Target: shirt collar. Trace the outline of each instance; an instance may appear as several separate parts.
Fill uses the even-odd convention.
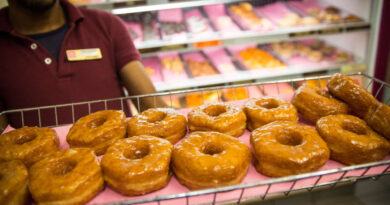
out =
[[[60,3],[63,7],[68,19],[67,19],[70,24],[74,23],[74,24],[80,21],[84,18],[84,16],[80,9],[75,6],[66,0],[60,0]],[[6,32],[10,32],[14,29],[13,28],[9,20],[8,11],[9,13],[9,9],[10,8],[6,7],[0,10],[0,32],[2,31]]]
[[[76,23],[80,21],[84,18],[84,16],[81,10],[75,6],[71,3],[66,0],[60,0],[60,2],[64,9],[66,14],[67,14],[69,24],[70,23]]]

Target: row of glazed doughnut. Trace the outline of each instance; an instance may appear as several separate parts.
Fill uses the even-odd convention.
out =
[[[111,188],[125,195],[137,195],[150,192],[165,187],[171,177],[169,167],[172,154],[172,168],[179,181],[190,189],[197,189],[236,184],[240,182],[246,175],[250,162],[250,150],[244,144],[234,137],[216,132],[193,132],[178,144],[172,152],[172,144],[166,140],[151,136],[137,136],[118,140],[108,148],[101,162],[102,171],[93,150],[85,148],[73,148],[52,153],[29,168],[29,188],[34,200],[40,204],[63,203],[83,204],[103,189],[103,179]],[[322,166],[329,159],[329,150],[324,142],[318,135],[314,128],[299,125],[295,122],[281,121],[275,121],[253,131],[251,135],[251,143],[254,148],[256,160],[256,168],[259,172],[271,176],[282,176],[302,173],[315,170]],[[18,171],[22,175],[18,177],[2,177],[0,184],[14,185],[26,187],[26,171]],[[12,176],[17,169],[8,167],[5,173],[1,173],[5,164],[0,164],[0,173],[4,176]],[[6,188],[10,190],[18,190],[15,186]],[[260,153],[261,157],[257,157]]]
[[[27,204],[29,193],[37,204],[84,204],[103,189],[103,181],[101,169],[96,156],[92,150],[87,148],[77,148],[73,149],[67,149],[60,151],[52,152],[28,168],[24,164],[21,160],[15,160],[0,162],[0,204],[9,205],[20,205]]]
[[[186,134],[187,126],[185,116],[171,109],[158,108],[148,110],[130,119],[127,124],[123,112],[110,110],[97,112],[79,119],[70,129],[66,138],[71,149],[59,151],[59,140],[56,131],[49,128],[25,127],[0,135],[0,161],[21,160],[27,167],[20,165],[20,161],[13,163],[2,163],[5,176],[11,176],[15,173],[9,170],[24,169],[23,173],[30,172],[30,182],[29,189],[35,201],[39,203],[51,203],[63,201],[67,203],[83,203],[87,201],[102,189],[103,185],[102,174],[96,155],[104,154],[109,146],[113,146],[102,160],[102,165],[105,175],[105,181],[114,189],[122,193],[130,195],[143,194],[160,188],[166,185],[170,178],[169,166],[171,158],[172,146],[168,141],[158,138],[145,140],[145,136],[132,137],[136,135],[151,134],[165,138],[174,143]],[[18,190],[22,184],[27,185],[27,176],[22,179],[2,177],[1,181],[7,194],[0,197],[0,202],[11,202],[8,196],[20,193],[9,189]],[[126,136],[127,131],[132,138],[121,139]],[[250,153],[248,149],[246,158],[249,159]],[[95,183],[89,183],[89,179],[94,179]],[[245,160],[247,164],[246,169],[249,165],[249,160]],[[131,163],[130,170],[126,169]],[[129,180],[136,183],[128,183]],[[94,188],[86,188],[90,185]],[[39,185],[45,183],[44,187]]]
[[[359,117],[365,120],[368,125],[388,139],[390,139],[390,106],[383,103],[377,101],[372,95],[372,94],[356,83],[350,78],[342,74],[333,75],[328,84],[328,88],[330,92],[338,98],[344,101],[353,111]]]
[[[185,117],[181,114],[171,109],[161,108],[157,108],[147,110],[131,118],[127,124],[124,113],[120,111],[101,111],[91,114],[80,119],[72,126],[67,136],[67,141],[70,147],[88,147],[94,149],[96,154],[100,155],[104,153],[108,146],[117,140],[126,136],[133,136],[145,134],[164,138],[174,144],[178,141],[186,134],[187,124]],[[298,117],[296,108],[288,102],[274,97],[265,97],[258,99],[250,99],[244,106],[243,111],[238,107],[232,104],[228,104],[216,103],[203,105],[193,109],[188,115],[188,127],[190,131],[216,131],[238,137],[244,132],[246,126],[251,131],[263,125],[273,121],[298,121]],[[348,110],[347,105],[332,97],[327,91],[317,88],[302,86],[297,91],[292,101],[293,103],[304,116],[314,123],[321,117],[333,114],[346,114]],[[9,140],[3,143],[4,153],[0,155],[0,159],[12,159],[16,158],[20,159],[28,166],[40,159],[42,154],[34,154],[39,147],[36,142],[34,150],[30,145],[30,152],[26,152],[24,148],[23,156],[17,151],[13,152],[13,144],[25,144],[21,141],[30,141],[35,135],[26,133],[25,129],[6,134],[1,138],[7,138],[13,135],[15,140]],[[53,133],[49,134],[53,140],[46,140],[47,145],[41,147],[46,148],[41,153],[49,152],[57,149],[58,145],[58,141]],[[384,120],[378,120],[384,123],[390,121],[383,117]],[[378,116],[381,112],[376,112],[378,114],[369,116]],[[372,121],[379,118],[371,117]],[[376,125],[382,123],[370,123]],[[50,133],[50,129],[44,132]],[[383,105],[384,109],[389,107]],[[37,141],[45,143],[38,139]]]
[[[305,84],[298,88],[292,100],[292,102],[303,116],[311,122],[315,124],[318,132],[328,145],[331,151],[331,158],[348,165],[366,163],[381,160],[389,153],[390,144],[384,137],[390,139],[390,107],[382,103],[376,101],[370,93],[357,83],[347,76],[337,73],[330,78],[327,85],[329,91],[316,87],[311,87]]]
[[[165,187],[168,183],[172,174],[170,167],[172,162],[172,168],[179,181],[191,189],[197,189],[236,184],[240,182],[246,175],[250,162],[250,149],[237,139],[228,135],[216,132],[194,132],[187,137],[174,149],[172,144],[167,140],[152,136],[144,135],[131,137],[118,140],[108,148],[100,163],[93,150],[89,148],[72,148],[49,153],[43,158],[28,168],[19,160],[13,160],[0,163],[0,200],[1,204],[25,204],[29,191],[36,204],[84,204],[100,192],[104,187],[104,182],[114,190],[126,195],[132,196],[145,194]],[[189,160],[193,162],[188,165]],[[215,168],[216,164],[220,168]]]
[[[172,152],[172,145],[166,140],[150,136],[137,136],[119,140],[109,147],[102,160],[103,177],[107,184],[115,190],[127,195],[143,194],[163,187],[167,184],[170,178],[169,166],[172,155],[172,168],[180,182],[191,189],[196,189],[227,185],[239,183],[246,174],[250,161],[250,151],[246,146],[234,137],[215,132],[194,132],[181,141]],[[260,154],[262,155],[256,163],[257,170],[264,174],[272,176],[282,176],[307,172],[318,169],[328,160],[329,150],[313,128],[306,126],[301,126],[293,122],[281,121],[275,121],[253,131],[251,135],[251,143],[254,147],[255,155]],[[102,190],[103,184],[101,171],[93,151],[85,148],[74,148],[56,152],[33,165],[30,169],[30,188],[33,198],[41,203],[52,203],[56,200],[64,201],[64,195],[68,196],[65,202],[80,202],[76,200],[86,201]],[[57,194],[48,202],[46,198],[41,196],[50,194],[54,190]],[[82,188],[78,187],[81,178],[87,186]],[[57,187],[67,190],[66,195],[62,192],[58,193]],[[93,178],[95,183],[88,181]],[[79,196],[90,196],[85,198]],[[69,190],[68,186],[74,189]]]
[[[103,178],[109,186],[123,194],[130,195],[144,194],[165,187],[171,176],[169,169],[173,146],[169,141],[158,137],[163,137],[174,143],[186,134],[187,126],[185,117],[172,109],[158,108],[148,110],[130,119],[127,124],[122,111],[100,111],[81,118],[71,127],[67,135],[67,141],[71,148],[64,150],[58,151],[59,140],[55,130],[49,128],[25,127],[3,134],[0,138],[0,148],[5,151],[0,154],[0,161],[14,160],[13,163],[2,163],[0,168],[5,176],[12,176],[15,172],[9,170],[23,169],[24,175],[29,168],[29,190],[34,200],[38,203],[72,203],[81,204],[86,202],[103,189]],[[188,187],[196,188],[237,183],[244,177],[250,163],[250,152],[248,148],[236,139],[227,135],[217,133],[209,135],[216,140],[226,142],[234,141],[238,146],[231,147],[230,157],[238,151],[242,154],[241,163],[236,164],[237,160],[233,160],[233,164],[225,169],[230,169],[228,177],[223,177],[219,180],[212,180],[207,185],[207,181],[193,186],[183,181]],[[26,191],[27,176],[23,178],[10,178],[4,177],[0,179],[6,190],[18,190],[23,183]],[[1,202],[10,202],[10,195],[21,201],[26,195],[15,197],[16,191],[8,191],[6,195],[0,197]],[[216,151],[213,143],[203,151],[208,153]],[[95,154],[105,154],[100,167]],[[173,161],[177,162],[175,167],[180,167],[182,162],[181,157],[176,157]],[[126,136],[126,127],[128,127],[129,138],[121,139]],[[157,137],[142,135],[140,134],[150,134],[157,135]],[[27,168],[19,161],[14,161],[19,159],[26,164]],[[219,173],[224,173],[225,168],[221,168]],[[239,177],[231,174],[231,173],[240,173]],[[204,136],[203,132],[195,136]],[[21,165],[16,168],[15,163]],[[192,148],[195,143],[190,143]],[[243,121],[245,126],[245,117]]]
[[[342,114],[348,114],[348,107],[352,110],[353,114],[362,119],[373,129],[388,139],[390,139],[390,106],[387,105],[376,100],[373,95],[357,83],[347,76],[337,73],[332,76],[327,85],[329,92],[317,87],[310,87],[306,84],[298,88],[292,100],[292,102],[303,115],[311,122],[316,123],[318,119],[327,115]]]
[[[123,114],[118,111],[100,111],[79,119],[72,127],[67,136],[67,140],[71,147],[83,146],[92,148],[96,153],[100,153],[116,140],[104,156],[101,164],[105,180],[110,187],[124,194],[130,195],[143,194],[164,187],[170,179],[169,165],[171,159],[172,145],[165,140],[159,138],[149,139],[145,136],[138,136],[122,139],[126,132],[126,124],[123,120]],[[55,152],[58,148],[58,137],[54,130],[49,128],[26,127],[6,133],[0,137],[0,143],[5,151],[0,157],[2,160],[21,159],[30,167],[30,190],[34,200],[40,203],[60,201],[84,203],[101,190],[103,185],[102,175],[95,156],[85,149],[75,148]],[[194,133],[181,142],[172,158],[173,169],[180,182],[192,189],[211,187],[239,183],[245,176],[250,163],[250,151],[245,145],[235,138],[219,133],[195,133]],[[151,134],[178,141],[186,132],[186,120],[184,116],[170,109],[157,108],[148,110],[130,119],[128,123],[128,132],[130,136],[145,134]],[[189,115],[189,119],[195,119],[190,131],[207,127],[238,136],[244,131],[246,118],[241,109],[234,105],[222,104],[215,104],[197,108]],[[82,188],[79,175],[85,182],[94,177],[93,188]],[[233,125],[237,124],[236,115],[240,116],[238,130]],[[185,162],[197,160],[201,163],[191,163],[191,167]],[[56,187],[62,187],[66,190],[58,191]],[[38,186],[45,180],[45,187]],[[176,133],[180,133],[178,137],[170,137]],[[206,125],[199,124],[199,122],[206,121]],[[206,120],[196,118],[206,116]],[[50,200],[41,196],[51,196]],[[71,140],[78,140],[80,143],[75,143]],[[242,156],[235,158],[239,152]],[[51,151],[55,153],[48,156]],[[72,179],[70,182],[64,179]],[[230,118],[230,122],[225,122]],[[81,159],[89,159],[85,161]]]
[[[298,88],[293,97],[292,103],[304,117],[316,125],[316,130],[306,127],[291,126],[289,122],[273,122],[254,130],[251,134],[251,143],[254,147],[254,154],[257,161],[256,168],[261,173],[272,176],[282,176],[310,171],[320,167],[326,158],[326,152],[320,149],[314,150],[313,147],[321,147],[321,140],[309,141],[310,137],[314,140],[319,135],[326,143],[330,151],[330,158],[348,165],[366,163],[380,160],[387,156],[390,150],[390,144],[383,136],[390,138],[390,107],[375,100],[371,94],[358,84],[348,77],[342,74],[335,74],[330,79],[327,86],[330,92],[317,87],[311,87],[305,84]],[[269,111],[274,112],[273,117],[279,115],[275,111],[279,109],[275,102],[272,106],[268,104]],[[348,114],[348,105],[357,116],[363,117],[364,120]],[[346,102],[345,103],[335,98],[332,94]],[[265,107],[259,100],[256,104]],[[313,145],[308,148],[304,147],[309,143]],[[274,118],[272,120],[287,120]],[[370,126],[379,133],[372,130]],[[277,151],[270,150],[275,148]]]
[[[327,142],[331,150],[331,158],[342,162],[347,165],[365,163],[382,159],[388,152],[388,143],[383,137],[390,139],[390,108],[388,105],[378,102],[370,93],[357,83],[347,76],[337,73],[332,76],[327,85],[329,92],[320,88],[316,87],[303,86],[298,89],[293,98],[292,102],[307,119],[316,124],[316,127],[319,133]],[[351,111],[356,116],[348,115],[348,107]]]

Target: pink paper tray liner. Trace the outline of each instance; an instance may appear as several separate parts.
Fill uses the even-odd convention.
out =
[[[153,83],[154,82],[161,82],[163,80],[161,72],[159,63],[159,59],[156,57],[152,57],[150,58],[146,58],[142,59],[142,62],[145,68],[148,67],[152,69],[153,69],[154,73],[151,75],[149,75],[149,76]]]
[[[175,22],[179,23],[183,21],[183,14],[182,9],[178,8],[174,8],[176,9],[170,9],[162,10],[158,11],[158,20],[161,22]]]
[[[163,77],[165,82],[171,82],[184,81],[189,78],[188,77],[186,73],[184,68],[183,67],[183,72],[179,73],[175,73],[172,71],[164,68],[162,64],[162,71]],[[168,52],[170,53],[165,53],[158,55],[158,57],[162,63],[163,58],[179,58],[179,54],[176,52]],[[184,62],[182,62],[183,64],[184,67]]]
[[[184,61],[188,61],[190,59],[194,60],[198,62],[202,62],[206,60],[204,56],[199,52],[193,52],[189,53],[186,53],[182,55]]]
[[[281,2],[277,2],[275,3],[269,4],[265,6],[258,7],[254,8],[262,14],[262,15],[271,20],[275,22],[279,22],[277,21],[281,19],[288,13],[295,13],[288,8],[282,3]]]
[[[238,32],[241,30],[240,29],[227,14],[226,11],[225,5],[223,4],[214,4],[216,5],[211,5],[203,6],[203,8],[209,19],[215,26],[218,30],[223,31],[223,34],[229,34],[233,32]],[[226,27],[219,27],[217,23],[219,17],[220,19],[221,17],[228,18],[232,20],[230,25]]]
[[[259,24],[255,25],[251,25],[247,20],[236,15],[232,12],[230,8],[228,10],[229,15],[242,27],[246,30],[250,30],[254,31],[263,32],[273,30],[276,28],[275,25],[273,25],[268,28],[266,28]],[[257,12],[257,10],[255,9],[253,9],[253,13],[254,11],[256,15],[261,18],[267,18],[263,16],[262,17],[261,13]]]
[[[147,198],[153,198],[159,196],[178,194],[191,191],[179,183],[175,177],[173,176],[167,186],[162,189],[142,196],[130,197],[119,194],[106,186],[104,190],[87,203],[90,204],[101,204],[137,200]],[[252,183],[271,179],[271,178],[261,174],[256,171],[252,162],[246,176],[241,183]],[[240,197],[241,189],[221,193],[217,193],[216,201],[225,200],[235,202]],[[60,140],[60,149],[65,149],[70,148],[66,142],[66,136],[71,125],[68,125],[55,128]],[[268,185],[264,185],[258,187],[246,188],[242,197],[245,198],[263,195],[266,191]],[[294,182],[274,183],[268,191],[269,194],[289,190],[293,183]],[[189,204],[199,204],[213,201],[214,194],[206,194],[208,195],[194,196],[189,198]],[[319,171],[335,169],[345,167],[345,165],[329,159],[326,164],[317,171]],[[298,180],[294,186],[294,188],[300,188],[314,184],[318,178],[318,177],[304,179]],[[318,183],[319,184],[339,179],[342,175],[342,173],[336,173],[323,176]],[[186,204],[186,198],[179,198],[158,202],[161,204]],[[370,169],[365,175],[379,174],[383,172],[387,165],[382,165]],[[249,142],[250,132],[246,130],[244,134],[238,138],[249,147],[251,147]],[[364,172],[364,168],[359,170],[350,171],[343,177],[354,176],[359,176]],[[290,101],[294,93],[290,92],[291,93],[282,93],[277,97]],[[242,100],[238,101],[233,101],[229,102],[242,107],[247,100]],[[177,110],[186,116],[192,108]],[[299,124],[314,126],[304,121],[300,120]],[[11,127],[7,127],[5,131],[6,132],[13,130]],[[390,160],[390,155],[389,155],[383,160]],[[146,204],[158,204],[155,202],[143,203]],[[101,159],[102,155],[98,158]]]
[[[228,73],[234,73],[238,70],[235,69],[230,71],[226,71],[223,67],[223,65],[230,65],[231,67],[235,67],[232,62],[231,59],[227,53],[223,48],[208,48],[203,50],[204,52],[213,63],[215,65],[219,72],[223,74]]]
[[[298,9],[306,14],[307,14],[307,9],[311,8],[315,8],[319,10],[324,10],[324,7],[323,7],[315,1],[313,0],[308,0],[304,1],[288,1],[287,3],[292,6]]]
[[[170,9],[162,10],[158,11],[158,20],[161,22],[174,22],[178,23],[183,22],[184,18],[183,19],[183,14],[182,9],[178,8],[174,8],[176,9]],[[162,38],[163,36],[164,40],[169,41],[184,40],[187,38],[187,34],[184,32],[175,33],[170,35],[168,35],[164,32],[162,30]]]
[[[200,9],[192,9],[192,10],[185,12],[184,11],[184,16],[186,20],[187,21],[191,18],[193,17],[197,17],[201,19],[205,19],[207,23],[206,28],[205,30],[199,33],[195,33],[190,29],[192,29],[188,23],[188,21],[187,24],[187,26],[190,32],[192,32],[192,37],[196,38],[197,37],[213,37],[216,35],[210,26],[207,18],[205,18],[199,10]]]

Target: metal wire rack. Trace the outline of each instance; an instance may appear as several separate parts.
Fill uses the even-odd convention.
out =
[[[327,188],[331,188],[343,183],[355,183],[361,180],[370,179],[376,180],[382,176],[390,174],[390,160],[385,160],[376,162],[308,173],[298,175],[276,178],[249,183],[244,183],[236,185],[188,192],[144,198],[128,201],[121,201],[113,204],[138,204],[142,203],[153,204],[164,204],[172,200],[181,199],[180,204],[199,204],[199,202],[194,202],[194,197],[203,196],[208,195],[210,200],[204,204],[215,204],[230,203],[239,204],[244,201],[249,200],[264,200],[272,196],[287,196],[294,192],[303,191],[311,192],[322,187]],[[323,75],[325,76],[306,77],[265,82],[253,82],[241,84],[202,88],[184,90],[144,95],[132,96],[110,99],[91,101],[58,105],[3,111],[0,115],[13,114],[20,115],[21,125],[25,125],[24,118],[24,112],[36,111],[39,126],[41,126],[41,110],[53,109],[54,113],[54,123],[48,127],[55,127],[63,125],[59,123],[59,117],[56,110],[65,107],[70,108],[73,122],[77,120],[74,107],[83,105],[88,107],[88,115],[94,111],[90,108],[95,104],[103,104],[106,110],[109,103],[115,101],[120,103],[122,111],[125,108],[125,103],[132,101],[138,111],[140,108],[140,100],[144,98],[153,98],[156,103],[157,97],[162,97],[167,100],[172,108],[179,109],[191,107],[188,96],[192,94],[196,94],[200,96],[199,103],[203,104],[208,102],[206,96],[207,93],[214,92],[217,96],[212,100],[217,101],[234,101],[242,99],[237,94],[238,90],[243,89],[247,92],[246,98],[255,97],[250,95],[249,88],[254,87],[264,92],[266,86],[274,86],[278,95],[283,92],[280,88],[281,84],[288,83],[294,89],[290,92],[294,92],[296,87],[302,83],[309,82],[316,84],[323,88],[331,75]],[[349,75],[358,78],[365,84],[366,89],[371,90],[374,84],[379,84],[379,89],[373,94],[376,98],[384,88],[390,88],[390,84],[377,79],[362,73],[358,73]],[[273,190],[274,187],[281,183],[288,184],[284,189]],[[225,96],[226,90],[230,90],[232,95],[229,99]],[[173,103],[176,98],[180,98],[180,104]],[[228,197],[218,197],[226,194],[233,193]],[[390,98],[382,102],[389,105]],[[332,176],[332,180],[324,180],[322,179]],[[302,180],[306,180],[306,183],[302,184]],[[248,195],[249,192],[253,193]]]

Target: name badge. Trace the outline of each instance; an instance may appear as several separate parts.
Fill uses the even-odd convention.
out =
[[[68,61],[80,61],[91,60],[95,60],[102,59],[102,56],[100,48],[91,48],[87,49],[80,49],[68,50],[67,49],[66,54]]]

